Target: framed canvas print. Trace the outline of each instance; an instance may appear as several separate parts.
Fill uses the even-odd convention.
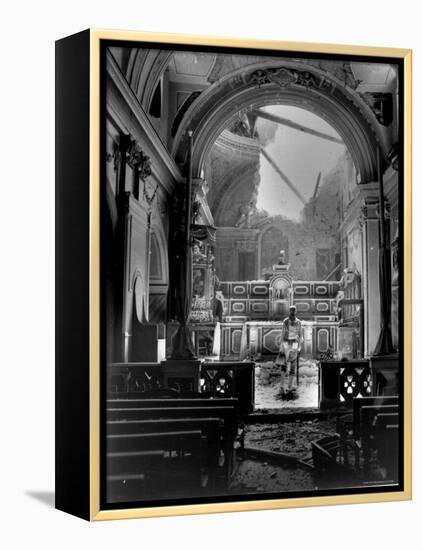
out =
[[[411,491],[411,50],[94,30],[88,30],[56,42],[56,314],[56,507],[89,520],[410,499]]]

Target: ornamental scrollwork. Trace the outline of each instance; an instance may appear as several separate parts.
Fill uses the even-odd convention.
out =
[[[130,134],[128,135],[122,134],[119,141],[113,141],[112,151],[106,154],[106,162],[113,162],[114,171],[117,171],[118,167],[122,161],[122,157],[126,160],[127,164],[133,169],[137,169],[139,179],[143,181],[152,174],[151,161],[149,156],[145,154],[135,139]]]
[[[143,197],[144,199],[148,205],[148,206],[151,210],[154,201],[157,195],[158,189],[158,183],[156,184],[155,189],[150,188],[152,187],[147,187],[147,185],[145,181],[144,180]]]
[[[369,106],[376,118],[379,123],[384,126],[388,126],[392,123],[393,119],[393,97],[391,93],[377,93],[365,92],[360,94],[360,95],[367,105]]]
[[[301,86],[309,89],[312,88],[321,88],[328,89],[328,91],[333,92],[335,88],[335,84],[323,76],[315,74],[309,71],[302,71],[285,67],[278,67],[280,68],[259,69],[250,74],[248,79],[250,83],[256,84],[259,87],[263,85],[273,83],[283,88],[293,85]]]
[[[120,149],[119,144],[115,141],[113,141],[112,152],[110,153],[106,153],[106,161],[108,162],[112,162],[114,171],[117,172],[121,159]]]
[[[126,161],[132,169],[137,169],[139,178],[143,181],[152,174],[151,162],[149,156],[145,154],[135,139],[129,137],[129,145],[127,149],[126,156]]]

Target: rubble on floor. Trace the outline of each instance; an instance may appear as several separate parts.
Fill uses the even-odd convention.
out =
[[[291,408],[318,407],[318,365],[316,360],[312,359],[304,359],[300,358],[299,375],[299,385],[297,389],[297,396],[296,400],[282,401],[280,394],[281,368],[272,361],[257,362],[255,370],[255,409],[274,409],[287,407]]]
[[[311,491],[315,489],[315,485],[312,473],[309,469],[299,465],[286,464],[285,466],[260,460],[248,459],[240,461],[231,485],[230,489],[237,494],[258,493],[281,493],[297,491]]]
[[[335,419],[320,419],[316,418],[312,420],[303,420],[297,419],[291,422],[283,422],[272,424],[249,424],[244,427],[244,446],[258,447],[265,450],[276,451],[293,456],[302,460],[308,460],[311,456],[311,441],[319,439],[335,432],[335,427],[336,423]]]
[[[303,420],[297,419],[291,422],[282,422],[267,424],[256,423],[244,425],[244,448],[248,450],[255,449],[265,451],[275,451],[280,453],[279,458],[275,460],[269,456],[261,455],[254,456],[254,451],[238,454],[237,466],[230,489],[242,493],[280,493],[296,491],[314,491],[316,487],[313,470],[300,461],[311,459],[311,441],[333,432],[335,428],[335,420],[317,419],[311,420]]]

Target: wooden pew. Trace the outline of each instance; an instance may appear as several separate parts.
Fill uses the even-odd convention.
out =
[[[374,445],[377,450],[379,464],[386,469],[387,477],[393,479],[397,479],[398,475],[399,438],[399,415],[396,411],[395,413],[381,413],[377,415],[374,421],[375,436],[374,437]]]
[[[218,433],[220,426],[220,419],[216,417],[208,417],[206,418],[176,418],[160,419],[138,420],[117,420],[107,421],[106,426],[106,431],[107,435],[120,434],[145,433],[151,433],[155,431],[166,431],[161,428],[165,428],[169,431],[175,431],[189,429],[199,429],[207,434]]]
[[[364,406],[360,408],[360,440],[364,464],[364,468],[368,471],[371,457],[371,451],[374,447],[376,417],[381,414],[392,413],[396,413],[398,419],[398,405],[382,405],[378,404],[371,406]]]
[[[112,501],[133,499],[142,494],[143,498],[161,497],[175,492],[180,495],[188,488],[200,490],[201,484],[202,434],[200,430],[180,432],[112,435],[107,437],[106,452],[107,489],[108,499]]]
[[[191,453],[191,447],[196,448],[202,437],[202,432],[199,430],[181,431],[161,432],[130,434],[115,434],[106,436],[106,445],[107,453],[122,453],[154,450],[158,450],[168,452],[175,451],[180,454]]]
[[[162,472],[165,471],[164,460],[164,451],[155,450],[151,451],[141,451],[137,453],[106,453],[106,488],[107,500],[110,502],[129,501],[135,499],[141,494],[145,498],[151,497],[156,494],[160,494],[164,489]]]
[[[210,407],[207,399],[207,405],[203,405],[203,401],[199,399],[198,404],[202,406],[193,406],[189,407],[183,406],[155,408],[155,402],[152,407],[132,408],[120,408],[109,407],[106,412],[107,421],[132,421],[177,419],[181,420],[209,418],[211,413],[213,418],[221,418],[223,423],[223,430],[222,437],[223,441],[222,448],[224,453],[226,476],[229,477],[233,466],[233,461],[234,453],[233,446],[237,431],[237,414],[234,402],[229,406],[218,406],[214,405]]]
[[[223,418],[224,423],[224,428],[226,433],[235,436],[237,431],[237,417],[236,412],[233,406],[212,407],[202,406],[163,407],[163,408],[152,407],[120,408],[111,407],[106,409],[106,417],[108,421],[117,420],[141,420],[168,419],[209,418],[211,413],[213,417]]]
[[[159,419],[120,421],[108,421],[106,425],[106,436],[120,434],[135,434],[161,432],[172,432],[179,431],[200,430],[206,441],[203,452],[212,484],[215,484],[216,479],[220,449],[223,437],[223,425],[219,418],[209,417],[211,418],[163,419]]]
[[[398,411],[398,397],[394,396],[379,396],[377,397],[359,397],[353,399],[353,409],[351,413],[338,417],[336,427],[336,431],[340,436],[342,446],[344,450],[344,458],[347,459],[347,450],[354,448],[354,462],[356,468],[360,469],[360,458],[362,446],[361,441],[362,437],[362,426],[361,409],[364,407],[373,407],[377,408],[388,406],[396,407],[392,412]],[[365,432],[364,439],[370,438],[373,434],[372,419],[368,418],[364,420],[365,426],[363,429]],[[368,455],[365,460],[369,460]]]
[[[398,405],[399,403],[399,398],[396,396],[379,396],[377,397],[368,397],[354,398],[353,403],[353,436],[355,440],[359,440],[361,437],[360,429],[361,430],[361,407],[377,406]]]
[[[384,428],[387,425],[399,425],[399,416],[398,411],[387,412],[381,411],[383,412],[378,413],[375,419],[373,424],[375,429],[375,434],[379,430]]]
[[[164,458],[164,451],[160,450],[144,450],[136,452],[106,452],[107,459],[106,464],[106,475],[108,481],[116,481],[125,479],[129,476],[140,479],[144,477],[145,470],[152,471],[160,471]]]
[[[155,408],[178,407],[213,407],[231,406],[235,407],[236,413],[238,410],[238,398],[217,398],[205,399],[201,397],[195,398],[131,398],[107,399],[106,404],[107,409],[112,408]]]
[[[320,439],[320,440],[311,442],[312,456],[314,467],[318,470],[324,470],[336,468],[338,464],[340,438],[338,434],[334,434]]]
[[[176,431],[128,434],[115,434],[106,436],[106,447],[107,453],[133,453],[153,450],[157,450],[172,454],[175,453],[178,457],[190,456],[194,456],[198,470],[208,449],[208,442],[206,438],[199,429],[190,431]]]

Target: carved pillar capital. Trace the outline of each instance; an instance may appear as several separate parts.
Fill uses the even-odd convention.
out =
[[[384,204],[384,217],[385,221],[386,221],[390,220],[391,216],[391,208],[389,203],[387,199],[385,199]],[[379,203],[378,203],[375,210],[376,214],[376,216],[379,220],[380,216],[380,210]]]
[[[118,169],[121,161],[121,157],[119,144],[117,141],[113,140],[111,152],[107,152],[106,155],[106,162],[113,163],[113,167],[115,173]]]
[[[130,167],[137,170],[138,175],[139,179],[143,181],[152,174],[152,170],[150,158],[142,149],[137,142],[130,134],[128,138],[129,143],[126,152],[126,161]]]

